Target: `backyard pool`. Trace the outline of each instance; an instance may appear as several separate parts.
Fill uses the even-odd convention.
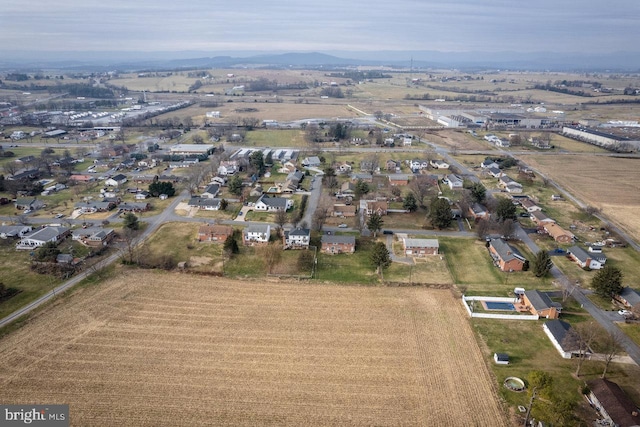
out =
[[[486,309],[489,310],[512,311],[515,311],[515,307],[512,303],[508,302],[483,301],[483,305],[484,304]]]

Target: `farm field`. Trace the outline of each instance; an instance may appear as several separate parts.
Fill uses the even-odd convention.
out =
[[[412,425],[507,425],[492,380],[459,301],[449,291],[418,288],[347,287],[235,281],[136,270],[125,272],[97,286],[81,288],[64,303],[51,305],[23,327],[0,340],[0,401],[70,403],[72,425]],[[461,343],[466,343],[465,351],[459,351]]]
[[[636,239],[640,239],[640,220],[636,214],[640,201],[640,193],[638,189],[637,179],[640,175],[638,169],[640,162],[636,159],[600,156],[577,155],[573,156],[526,156],[526,162],[555,180],[567,190],[587,204],[601,209],[603,214],[610,218]],[[606,180],[602,177],[606,171]]]

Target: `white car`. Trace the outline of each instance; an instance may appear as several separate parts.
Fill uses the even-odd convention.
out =
[[[344,223],[337,226],[340,228],[346,228],[348,227],[346,223],[345,225]]]
[[[618,311],[618,315],[619,314],[626,317],[632,315],[632,313],[628,310],[622,309]]]

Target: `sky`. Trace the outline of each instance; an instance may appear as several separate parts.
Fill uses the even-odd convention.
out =
[[[640,0],[634,0],[444,0],[440,1],[426,0],[325,0],[321,2],[309,0],[192,0],[188,2],[173,0],[4,0],[0,10],[0,44],[4,50],[35,51],[145,51],[185,51],[222,52],[257,51],[289,52],[374,51],[382,50],[464,52],[497,52],[501,51],[602,53],[610,51],[639,51],[640,31]]]

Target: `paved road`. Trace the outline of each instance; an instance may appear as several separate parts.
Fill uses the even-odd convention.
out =
[[[73,287],[94,272],[111,264],[120,258],[121,254],[116,252],[98,263],[73,277],[32,302],[0,320],[0,328],[5,326],[22,316],[30,312],[53,298],[57,295]],[[145,219],[147,226],[135,242],[137,244],[141,243],[157,230],[162,224],[170,219],[173,212],[178,204],[183,198],[189,196],[185,190],[181,195],[176,198],[161,214]]]

